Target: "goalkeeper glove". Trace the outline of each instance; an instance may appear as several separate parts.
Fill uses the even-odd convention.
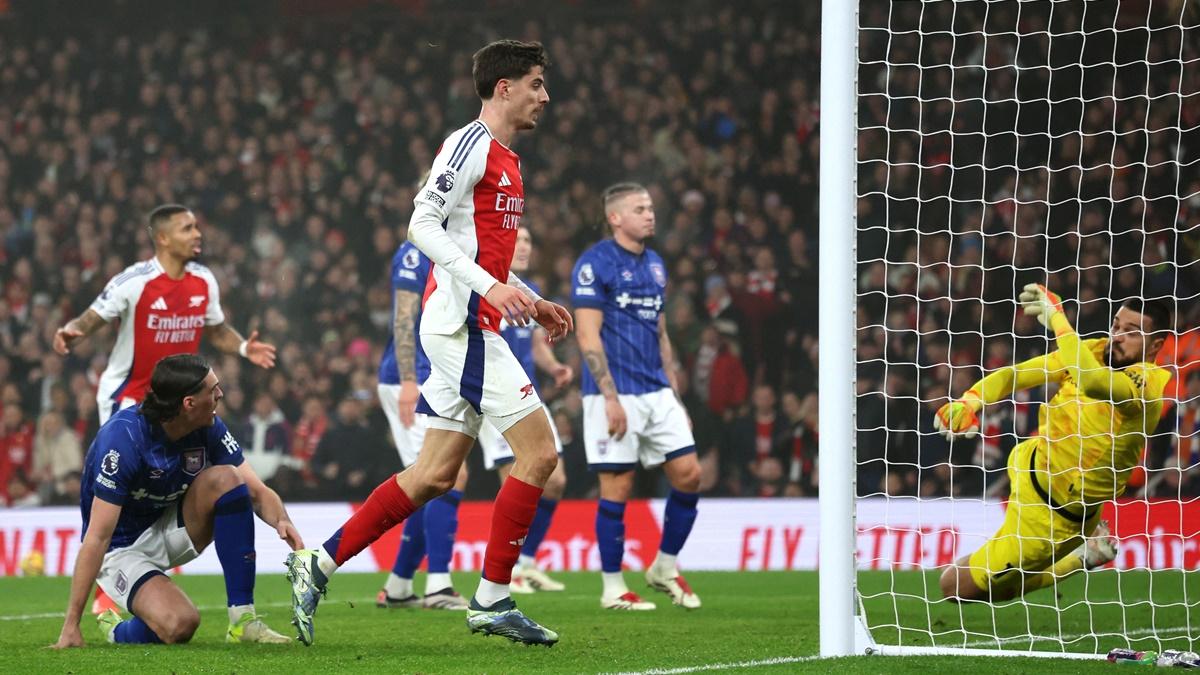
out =
[[[1063,312],[1061,298],[1041,284],[1026,284],[1018,299],[1026,316],[1035,316],[1041,324],[1047,328],[1051,328],[1051,319],[1054,314]]]
[[[970,440],[974,438],[979,431],[980,423],[971,401],[964,398],[946,403],[935,413],[934,428],[945,438],[952,441],[960,438]]]

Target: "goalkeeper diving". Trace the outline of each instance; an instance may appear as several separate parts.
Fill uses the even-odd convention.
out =
[[[1171,373],[1153,363],[1171,325],[1171,313],[1160,300],[1127,299],[1115,314],[1109,338],[1080,339],[1061,307],[1061,299],[1042,285],[1028,284],[1018,298],[1023,311],[1054,332],[1055,351],[991,373],[970,387],[961,397],[940,407],[933,425],[948,439],[972,439],[981,427],[977,415],[984,405],[1004,400],[1016,391],[1057,383],[1059,391],[1040,409],[1037,433],[1014,446],[1007,463],[1010,494],[1003,525],[982,547],[945,568],[939,582],[944,597],[958,601],[1004,601],[1050,585],[1083,569],[1101,567],[1116,558],[1117,542],[1100,516],[1102,504],[1121,495],[1161,414],[1163,392]]]

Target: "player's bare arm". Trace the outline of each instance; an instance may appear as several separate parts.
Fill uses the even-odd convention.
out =
[[[302,538],[292,522],[280,497],[274,490],[264,484],[254,471],[249,462],[244,462],[236,468],[249,492],[255,514],[264,522],[275,529],[280,539],[286,542],[294,551],[304,547]]]
[[[419,388],[416,381],[415,362],[416,349],[415,318],[420,306],[420,295],[401,289],[394,292],[394,321],[393,325],[394,351],[398,368],[400,372],[399,415],[402,425],[407,429],[414,423],[415,408],[419,395]]]
[[[600,334],[603,323],[603,311],[580,307],[577,311],[578,323],[578,339],[585,362],[605,400],[605,404],[609,435],[618,440],[623,437],[627,429],[627,418],[618,396],[618,392],[611,374]]]
[[[560,388],[570,383],[574,378],[574,372],[572,367],[562,363],[554,353],[547,340],[540,339],[540,335],[532,341],[533,360],[536,366],[544,372],[548,373],[554,378],[555,386]]]
[[[80,547],[73,573],[68,604],[58,642],[50,646],[56,649],[72,647],[81,647],[85,645],[79,625],[84,609],[102,565],[121,512],[122,507],[93,497],[89,526]]]
[[[53,347],[56,352],[62,355],[68,354],[72,344],[78,340],[94,333],[107,323],[99,314],[92,310],[88,309],[58,329],[55,333],[53,341]]]
[[[274,345],[258,340],[258,332],[253,330],[248,338],[243,338],[241,334],[226,323],[222,323],[212,326],[205,327],[205,335],[214,346],[223,353],[240,355],[246,358],[252,363],[263,368],[273,368],[276,360],[276,349]]]
[[[667,329],[665,315],[660,314],[658,321],[659,345],[661,358],[668,381],[677,398],[681,397],[680,387],[678,381],[678,374],[677,363],[675,359],[672,346]]]

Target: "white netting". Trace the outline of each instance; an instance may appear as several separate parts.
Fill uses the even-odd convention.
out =
[[[1124,497],[1103,509],[1122,545],[1113,569],[1088,571],[1008,603],[960,605],[941,601],[937,568],[977,549],[1002,524],[1009,487],[1005,462],[1016,443],[1038,433],[1038,408],[1056,392],[1053,384],[1024,391],[981,414],[983,439],[949,444],[933,431],[933,412],[989,371],[1056,349],[1045,328],[1019,313],[1015,300],[1025,283],[1043,283],[1063,296],[1068,315],[1083,338],[1107,336],[1114,312],[1126,298],[1165,298],[1186,337],[1164,349],[1177,364],[1195,358],[1200,300],[1200,10],[1194,2],[861,3],[859,18],[857,492],[859,588],[873,639],[888,644],[1088,652],[1118,647],[1195,648],[1200,640],[1200,443],[1200,374],[1179,388],[1178,397],[1148,441],[1145,472],[1137,471]]]

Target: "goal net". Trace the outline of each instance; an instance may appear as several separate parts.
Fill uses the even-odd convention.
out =
[[[1027,283],[1042,283],[1062,296],[1067,315],[1082,338],[1108,338],[1115,311],[1129,298],[1162,298],[1174,314],[1176,333],[1196,328],[1200,245],[1200,9],[1186,2],[1123,2],[915,3],[860,3],[857,28],[857,159],[855,410],[856,612],[867,629],[859,641],[882,653],[975,650],[985,653],[1093,655],[1115,647],[1162,650],[1200,647],[1200,426],[1200,376],[1170,384],[1163,416],[1149,424],[1142,468],[1134,469],[1123,495],[1098,507],[1120,544],[1115,562],[1066,577],[1010,601],[958,604],[942,599],[941,569],[980,548],[1004,521],[1010,493],[1008,462],[1020,441],[1048,433],[1038,416],[1060,387],[1056,375],[980,412],[980,436],[949,443],[934,428],[935,411],[986,374],[1055,350],[1054,335],[1020,311],[1015,298]],[[1057,442],[1054,452],[1074,452],[1082,469],[1097,461],[1081,440]],[[1184,363],[1189,342],[1171,338],[1158,361]],[[1035,553],[1044,547],[1033,528],[1017,533],[1016,548]],[[838,111],[823,108],[823,123]]]

